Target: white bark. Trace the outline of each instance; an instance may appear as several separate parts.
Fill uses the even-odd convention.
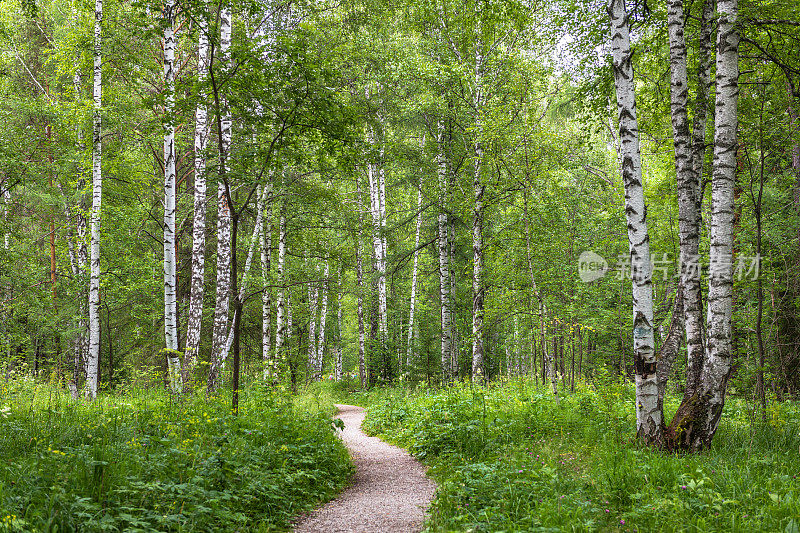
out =
[[[385,233],[386,227],[385,204],[385,173],[383,167],[383,147],[381,143],[380,153],[381,159],[379,166],[370,161],[368,165],[368,173],[370,189],[371,209],[373,224],[373,248],[375,260],[375,268],[377,275],[377,290],[379,325],[380,347],[381,352],[385,351],[388,334],[387,299],[386,286],[386,237]],[[368,140],[370,144],[376,142],[372,127],[368,127]]]
[[[716,431],[722,412],[733,353],[732,345],[733,281],[733,256],[734,190],[736,178],[737,116],[739,85],[738,53],[739,35],[736,27],[738,7],[737,0],[717,0],[718,24],[716,66],[716,84],[714,162],[712,178],[712,210],[710,224],[710,266],[707,321],[708,321],[706,355],[702,376],[703,395],[708,398],[706,417],[703,423],[703,447],[708,447]]]
[[[315,361],[314,375],[314,379],[318,380],[321,379],[323,368],[323,359],[326,345],[325,341],[329,286],[329,262],[326,260],[324,268],[323,280],[322,301],[320,309],[320,320],[317,347],[317,353]]]
[[[379,266],[379,281],[378,286],[379,290],[380,330],[384,349],[388,338],[388,316],[387,297],[386,278],[388,247],[387,243],[386,230],[387,221],[386,210],[385,172],[384,165],[384,140],[382,134],[381,141],[381,147],[380,151],[381,159],[378,175],[378,210],[380,222],[380,226],[379,231],[381,243],[380,250],[381,252]]]
[[[184,382],[190,380],[197,362],[202,323],[204,292],[206,233],[206,210],[207,200],[206,159],[205,153],[208,139],[208,114],[204,99],[200,96],[197,103],[194,139],[194,202],[193,225],[192,266],[189,311],[183,373]],[[208,29],[204,16],[199,16],[198,55],[198,81],[202,84],[206,80],[209,60]]]
[[[363,255],[362,246],[363,208],[361,194],[360,179],[356,176],[356,189],[358,216],[359,218],[355,245],[356,255],[357,307],[358,333],[359,343],[358,348],[359,376],[362,389],[366,388],[367,384],[367,380],[365,364],[365,332],[363,298]]]
[[[451,361],[453,340],[453,327],[451,315],[451,284],[449,260],[450,256],[450,247],[448,235],[447,195],[448,187],[448,168],[445,147],[445,130],[443,124],[438,122],[438,145],[437,164],[439,187],[438,240],[439,264],[440,296],[441,324],[441,349],[442,379],[447,383],[453,376]]]
[[[693,163],[693,153],[688,118],[688,88],[687,57],[684,33],[685,19],[682,0],[668,0],[668,21],[671,74],[671,113],[674,143],[676,179],[678,193],[680,248],[682,270],[680,281],[685,303],[683,320],[686,328],[688,361],[686,395],[691,396],[697,388],[698,369],[702,368],[703,354],[700,300],[700,273],[689,266],[697,261],[699,250],[700,214],[700,186],[702,163],[698,170]],[[677,354],[677,350],[664,352],[666,359],[661,362],[662,368],[671,367],[671,359]],[[705,87],[698,87],[698,96],[705,92]]]
[[[483,320],[484,314],[483,251],[483,228],[484,210],[483,197],[485,189],[482,178],[483,150],[482,142],[483,128],[482,120],[484,55],[481,18],[483,14],[476,8],[474,83],[473,92],[473,100],[475,128],[474,136],[474,165],[473,188],[474,201],[472,237],[473,241],[473,304],[472,337],[472,366],[471,373],[473,380],[484,380]]]
[[[415,316],[417,277],[418,262],[420,233],[422,220],[421,205],[422,207],[422,180],[420,179],[417,203],[417,215],[413,261],[410,303],[406,358],[405,364],[401,361],[400,369],[402,374],[403,369],[416,361],[414,341]]]
[[[317,351],[316,347],[317,341],[316,327],[317,323],[318,307],[319,288],[316,282],[310,282],[308,286],[309,318],[308,335],[308,380],[312,381],[317,379],[316,372],[317,365],[316,362]],[[315,268],[315,274],[317,273]]]
[[[174,91],[174,63],[175,59],[174,12],[175,6],[173,0],[167,0],[164,9],[166,23],[164,31],[164,81],[165,103],[163,122],[164,136],[164,217],[163,252],[165,339],[170,387],[173,393],[180,393],[182,389],[181,362],[178,353],[177,306],[176,208],[176,173],[174,107],[175,98]]]
[[[217,272],[216,295],[213,330],[211,364],[208,380],[208,390],[214,392],[219,384],[219,376],[227,343],[228,331],[228,320],[230,301],[231,267],[231,207],[228,203],[225,192],[225,184],[221,181],[218,185],[217,244]],[[221,60],[227,70],[230,59],[231,31],[231,13],[229,8],[222,8],[220,12],[220,48]],[[221,120],[221,157],[225,163],[224,173],[227,175],[232,135],[231,127],[232,123],[228,105],[224,102]]]
[[[277,304],[276,321],[275,355],[278,364],[284,363],[286,359],[284,352],[284,345],[287,334],[286,318],[287,294],[285,275],[286,241],[286,227],[285,206],[282,206],[279,222],[278,243],[277,273],[277,278],[279,286]]]
[[[334,364],[334,377],[336,381],[341,381],[342,377],[342,354],[343,350],[342,341],[342,303],[343,297],[342,274],[342,269],[340,265],[337,275],[337,317],[336,336],[335,340],[336,346],[335,348],[336,352]]]
[[[100,265],[100,232],[102,189],[102,140],[101,136],[102,124],[101,114],[102,106],[102,32],[103,0],[95,0],[95,14],[93,64],[94,73],[93,88],[93,121],[92,200],[90,241],[90,275],[88,308],[89,328],[89,351],[87,361],[87,377],[85,387],[86,397],[96,398],[99,381],[100,333],[99,309],[100,295],[99,287]]]
[[[455,271],[456,260],[455,259],[455,217],[449,217],[448,224],[448,257],[449,279],[451,315],[450,322],[451,333],[450,350],[450,370],[454,378],[460,377],[459,354],[459,342],[458,331],[453,317],[457,300],[457,287]],[[449,174],[451,182],[449,186],[450,191],[454,190],[455,184],[453,183],[454,175],[451,171]],[[447,160],[452,161],[451,156],[453,152],[448,152],[451,154]]]
[[[711,89],[710,75],[712,60],[712,38],[713,0],[705,0],[703,6],[700,31],[698,37],[698,48],[697,86],[694,107],[691,162],[695,203],[695,207],[690,210],[687,218],[691,221],[694,215],[693,224],[687,231],[688,236],[686,253],[697,255],[699,251],[699,239],[701,222],[702,190],[701,186],[706,149],[707,112],[709,105],[709,96]],[[687,375],[685,393],[687,397],[692,396],[699,387],[705,355],[701,286],[699,274],[688,285],[684,280],[683,289],[683,298],[687,351]]]
[[[69,219],[75,218],[75,228],[76,244],[70,239],[69,244],[70,260],[73,276],[80,281],[81,288],[79,298],[77,325],[77,334],[73,348],[73,374],[72,383],[70,387],[73,397],[77,398],[79,394],[78,386],[81,376],[85,374],[89,348],[88,304],[86,278],[89,255],[87,244],[87,223],[85,213],[86,206],[85,199],[86,176],[83,161],[83,155],[85,148],[83,132],[83,126],[78,124],[76,134],[76,147],[79,154],[77,159],[76,172],[76,191],[78,199],[78,203],[73,213],[71,208],[66,203]],[[73,84],[76,100],[80,103],[82,88],[82,79],[80,67],[80,54],[75,54],[75,73],[73,79]],[[79,22],[77,12],[73,10],[76,28]]]
[[[272,334],[271,323],[272,319],[271,280],[272,219],[272,184],[265,185],[264,196],[265,210],[260,241],[262,282],[263,287],[262,298],[262,358],[264,365],[264,379],[270,377],[272,370],[270,366],[273,360],[271,344],[272,340]]]
[[[613,65],[618,112],[621,170],[625,191],[625,210],[627,223],[632,277],[634,360],[636,379],[636,408],[638,436],[648,442],[662,442],[662,414],[659,408],[653,324],[652,277],[646,217],[647,213],[642,178],[633,68],[628,19],[623,0],[611,0],[607,8],[611,20]]]

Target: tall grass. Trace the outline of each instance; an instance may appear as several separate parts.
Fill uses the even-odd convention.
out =
[[[202,394],[175,398],[162,391],[134,389],[123,395],[105,395],[92,402],[73,400],[60,388],[18,380],[0,385],[0,531],[269,531],[286,529],[291,518],[341,489],[353,469],[346,450],[335,436],[326,409],[295,400],[283,393],[253,386],[243,392],[238,417],[230,411],[230,399],[224,395],[209,398]]]
[[[696,455],[674,455],[641,446],[635,438],[633,385],[609,385],[598,389],[583,385],[558,403],[546,389],[522,380],[486,388],[461,385],[442,391],[421,390],[414,393],[386,390],[359,397],[371,406],[365,428],[407,448],[432,466],[432,473],[440,485],[427,527],[435,531],[798,531],[800,508],[797,477],[800,472],[800,410],[794,403],[774,404],[767,423],[756,422],[751,409],[743,400],[730,399],[712,450]],[[675,410],[678,400],[670,397],[667,409]]]

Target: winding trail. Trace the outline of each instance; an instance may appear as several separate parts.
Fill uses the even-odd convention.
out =
[[[293,529],[297,533],[323,532],[328,533],[414,533],[420,531],[425,517],[425,512],[434,494],[436,484],[426,476],[425,468],[403,449],[387,444],[375,437],[369,437],[359,428],[365,417],[365,409],[354,406],[337,404],[339,418],[344,422],[345,427],[340,436],[349,450],[356,468],[350,486],[335,499],[300,520]]]

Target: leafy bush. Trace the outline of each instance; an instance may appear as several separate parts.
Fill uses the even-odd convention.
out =
[[[104,396],[94,402],[74,401],[57,390],[15,385],[3,391],[0,421],[0,457],[11,459],[0,463],[0,531],[249,531],[285,528],[292,517],[335,494],[353,471],[347,452],[333,431],[325,410],[296,405],[292,399],[272,391],[255,388],[243,392],[239,416],[232,415],[228,397],[189,396],[176,400],[164,393],[142,392],[118,397]]]
[[[796,531],[800,522],[800,494],[796,476],[800,474],[800,429],[797,405],[786,402],[770,409],[767,423],[760,423],[745,402],[731,397],[712,449],[699,455],[673,455],[643,447],[635,440],[634,386],[615,383],[596,388],[581,384],[574,394],[563,393],[558,403],[547,388],[519,381],[485,388],[461,384],[445,390],[412,392],[388,391],[364,398],[371,402],[365,429],[407,448],[428,463],[439,485],[427,528],[436,531]],[[674,411],[679,399],[667,398],[667,408]]]

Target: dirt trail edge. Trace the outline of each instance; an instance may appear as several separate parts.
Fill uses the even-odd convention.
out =
[[[355,533],[412,533],[420,531],[429,505],[435,490],[435,483],[426,476],[425,467],[402,449],[385,443],[375,437],[366,436],[360,428],[365,416],[364,408],[337,404],[338,416],[346,425],[340,436],[349,450],[356,468],[351,484],[338,497],[297,522],[293,530],[297,533],[323,532],[328,533],[350,532]]]

